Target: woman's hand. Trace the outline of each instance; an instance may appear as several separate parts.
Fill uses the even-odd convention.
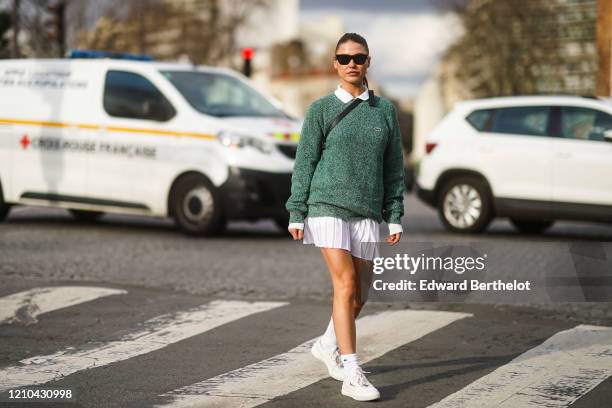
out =
[[[386,238],[386,242],[390,244],[391,245],[393,245],[400,241],[400,238],[402,233],[401,232],[394,234],[390,235]]]
[[[291,228],[287,230],[289,231],[289,232],[293,238],[293,240],[302,240],[303,238],[303,229]]]

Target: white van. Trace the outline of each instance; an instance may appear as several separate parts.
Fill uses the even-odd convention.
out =
[[[257,91],[244,76],[228,69],[121,59],[66,59],[0,60],[0,220],[4,219],[12,205],[39,205],[67,208],[78,218],[92,220],[106,212],[172,217],[186,233],[211,234],[221,232],[227,220],[271,218],[285,230],[289,218],[284,205],[290,194],[291,175],[299,136],[300,123],[283,112],[276,100]]]

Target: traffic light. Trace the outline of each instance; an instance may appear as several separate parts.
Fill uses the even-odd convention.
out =
[[[60,56],[64,57],[65,51],[65,14],[66,4],[65,0],[55,0],[47,6],[47,9],[51,15],[49,19],[44,23],[47,27],[47,38],[57,44]]]
[[[243,74],[248,77],[250,77],[252,73],[252,66],[251,61],[254,54],[254,49],[249,47],[246,47],[242,49],[241,54],[242,57],[244,62],[243,69]]]

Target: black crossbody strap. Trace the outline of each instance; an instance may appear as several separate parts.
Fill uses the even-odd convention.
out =
[[[363,100],[359,98],[355,98],[343,111],[338,114],[327,128],[325,132],[322,144],[322,148],[325,149],[327,136],[334,127],[349,113],[363,101]]]

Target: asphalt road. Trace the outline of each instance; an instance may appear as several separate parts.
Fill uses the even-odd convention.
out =
[[[305,357],[301,351],[287,352],[319,335],[329,319],[331,287],[325,264],[316,247],[292,241],[287,232],[278,230],[271,221],[231,223],[225,236],[214,238],[193,238],[182,235],[169,220],[109,215],[94,223],[78,223],[62,210],[16,208],[0,227],[0,307],[7,296],[37,288],[74,287],[74,294],[87,292],[83,287],[106,288],[122,291],[52,310],[36,316],[36,308],[19,308],[12,320],[0,325],[0,391],[35,384],[73,390],[77,399],[66,407],[117,407],[180,406],[181,398],[193,398],[184,406],[271,406],[280,407],[353,406],[357,403],[339,394],[339,383],[315,371],[315,375],[304,373],[292,359]],[[392,407],[427,407],[439,401],[448,401],[439,407],[501,406],[608,407],[612,398],[612,315],[611,303],[522,304],[396,303],[370,303],[364,311],[375,329],[390,334],[363,338],[364,355],[375,356],[366,365],[371,380],[384,394],[378,405]],[[559,223],[542,235],[530,236],[519,234],[504,220],[494,222],[487,233],[476,239],[511,247],[516,242],[596,242],[612,240],[612,226],[581,223]],[[473,242],[475,237],[445,233],[434,211],[407,195],[403,242]],[[213,323],[180,313],[219,301],[230,302],[219,305],[219,322]],[[538,354],[525,366],[514,366],[513,359],[530,352]],[[385,326],[385,313],[403,313],[395,326]],[[491,404],[501,391],[508,393],[508,405]],[[479,381],[478,393],[469,392],[475,381]],[[504,378],[504,369],[516,374]],[[518,368],[529,371],[520,378]],[[455,400],[444,400],[456,392]]]
[[[125,284],[154,288],[178,290],[208,296],[256,299],[329,299],[331,288],[325,263],[317,248],[291,240],[288,232],[279,230],[271,221],[230,223],[228,232],[221,238],[193,238],[182,235],[169,220],[155,220],[143,217],[107,215],[95,223],[82,223],[74,220],[63,210],[16,208],[0,226],[0,276],[4,277],[103,282]],[[578,241],[587,242],[612,241],[612,225],[559,223],[542,235],[524,235],[517,233],[506,220],[494,221],[487,233],[476,237],[477,240],[499,243],[525,241]],[[435,212],[422,204],[411,195],[406,195],[403,242],[472,242],[475,236],[449,234],[442,227]],[[380,234],[386,234],[388,228],[383,224]]]

